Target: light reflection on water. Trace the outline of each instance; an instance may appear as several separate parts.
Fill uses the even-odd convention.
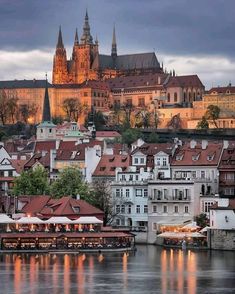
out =
[[[67,294],[74,293],[82,294],[91,293],[145,293],[149,294],[153,293],[172,294],[222,293],[235,293],[235,253],[231,252],[184,251],[171,249],[167,250],[152,246],[139,246],[136,253],[71,254],[41,254],[37,255],[23,254],[8,254],[0,255],[0,270],[1,280],[0,293],[29,294],[46,294],[45,292],[56,294],[63,293]]]

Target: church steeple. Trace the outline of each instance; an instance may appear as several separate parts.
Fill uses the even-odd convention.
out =
[[[118,56],[117,55],[117,47],[116,40],[115,25],[113,28],[112,44],[111,56],[114,57]]]
[[[46,122],[44,121],[50,122],[51,120],[50,103],[49,99],[48,86],[47,75],[46,78],[46,83],[44,99],[43,108],[42,122]]]
[[[75,47],[77,45],[79,45],[79,41],[77,27],[76,29],[74,43]]]
[[[87,9],[86,12],[85,19],[83,29],[83,34],[81,38],[81,44],[93,44],[93,39],[90,33],[90,29],[89,20]]]
[[[57,48],[59,48],[63,49],[64,47],[62,36],[61,27],[60,25],[59,29],[59,33],[58,37]]]

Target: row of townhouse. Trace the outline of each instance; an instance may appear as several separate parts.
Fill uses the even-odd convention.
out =
[[[209,208],[218,201],[219,197],[235,197],[234,189],[235,187],[235,145],[231,142],[216,142],[204,140],[200,143],[194,140],[187,142],[177,142],[170,144],[143,144],[135,148],[131,154],[131,165],[128,169],[124,170],[117,168],[115,180],[111,184],[112,193],[116,207],[116,215],[114,221],[114,225],[121,226],[128,226],[135,230],[146,232],[146,238],[149,243],[154,243],[156,238],[156,233],[161,230],[161,226],[181,225],[193,220],[195,216],[205,212],[209,218]]]

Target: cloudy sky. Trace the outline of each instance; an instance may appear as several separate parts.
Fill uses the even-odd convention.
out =
[[[175,69],[177,75],[192,74],[198,74],[204,84],[208,87],[220,85],[235,84],[235,0],[88,0],[0,0],[0,80],[19,79],[44,78],[46,72],[51,76],[53,56],[57,39],[59,25],[62,26],[63,37],[68,57],[70,56],[76,26],[80,35],[81,35],[85,12],[87,7],[89,15],[92,37],[98,36],[100,47],[100,53],[110,53],[113,23],[115,22],[119,54],[127,53],[155,51],[160,62],[164,61],[164,65],[169,70]]]

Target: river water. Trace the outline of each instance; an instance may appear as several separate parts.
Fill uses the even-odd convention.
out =
[[[171,294],[175,293],[179,294],[184,293],[192,294],[201,293],[213,294],[220,293],[235,293],[235,252],[203,251],[183,251],[179,249],[163,249],[159,247],[151,246],[137,246],[137,251],[134,253],[120,253],[88,254],[7,254],[0,254],[0,294],[7,294],[13,293],[20,294],[63,294],[76,293],[81,294],[92,293],[132,293],[149,294],[154,293]]]

